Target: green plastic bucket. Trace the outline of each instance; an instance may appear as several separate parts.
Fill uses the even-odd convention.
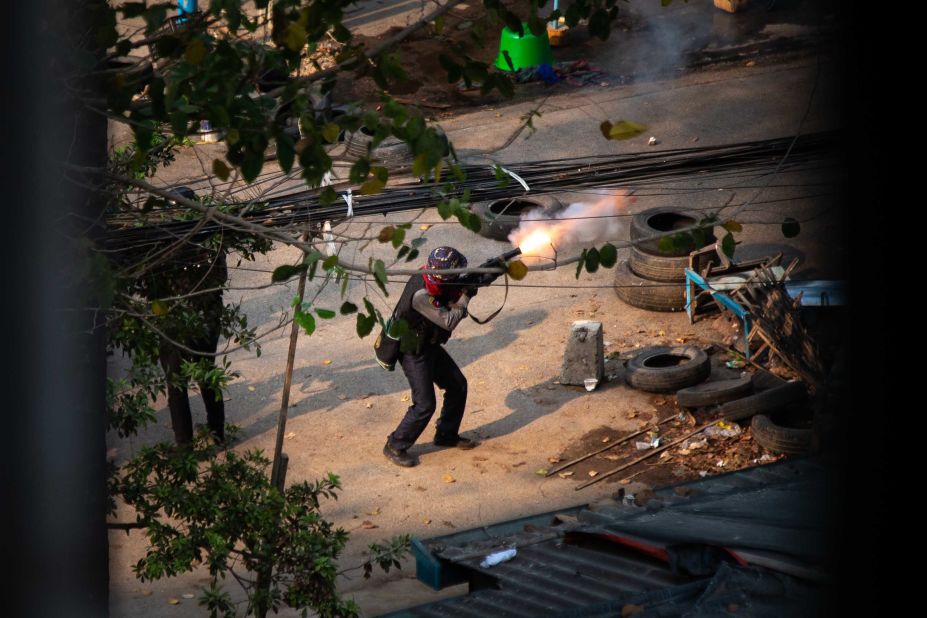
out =
[[[507,51],[515,70],[553,63],[553,58],[546,29],[541,36],[535,36],[529,29],[527,24],[523,24],[524,35],[520,36],[506,27],[501,31],[499,53],[494,64],[496,68],[505,71],[512,71],[505,57]]]

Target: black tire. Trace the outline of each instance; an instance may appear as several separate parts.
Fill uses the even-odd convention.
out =
[[[671,393],[703,381],[710,375],[710,360],[704,351],[694,346],[654,346],[642,350],[628,362],[625,376],[627,383],[635,389],[658,393]]]
[[[647,210],[633,216],[631,221],[630,238],[635,241],[655,235],[696,225],[703,217],[702,213],[669,207],[660,207]],[[668,257],[688,256],[690,252],[716,242],[716,236],[711,232],[706,234],[705,241],[702,245],[696,247],[694,242],[691,247],[674,249],[667,252],[660,251],[658,246],[661,239],[652,239],[636,244],[639,249],[647,253]]]
[[[689,265],[689,259],[688,255],[681,257],[667,257],[660,255],[652,255],[632,246],[630,251],[629,266],[632,272],[645,279],[662,282],[685,282],[685,271]]]
[[[684,407],[695,408],[721,404],[753,394],[753,384],[749,375],[741,378],[708,382],[680,390],[676,394],[678,405]]]
[[[627,261],[623,260],[616,265],[615,290],[619,298],[629,305],[646,310],[666,312],[679,311],[685,309],[686,299],[686,289],[684,283],[673,283],[653,281],[639,277],[632,272]]]
[[[750,396],[728,402],[721,405],[720,410],[722,417],[727,420],[743,420],[758,414],[764,414],[774,412],[791,404],[801,402],[807,399],[807,390],[802,382],[794,381],[777,386]]]
[[[789,455],[803,455],[811,452],[813,443],[813,430],[787,427],[778,425],[768,416],[764,414],[754,415],[751,421],[751,430],[754,441],[761,446],[773,452]]]
[[[492,239],[506,241],[509,235],[520,223],[522,214],[539,208],[545,217],[553,217],[555,213],[562,209],[562,204],[557,198],[551,195],[532,195],[528,197],[517,197],[474,203],[469,210],[479,218],[481,225],[479,235]]]

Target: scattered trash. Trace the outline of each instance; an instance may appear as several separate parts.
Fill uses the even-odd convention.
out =
[[[541,476],[546,476],[547,474],[547,470],[542,468],[535,470],[535,474]]]
[[[423,524],[425,525],[429,525],[430,524],[432,520],[427,518],[423,520]]]
[[[442,481],[446,483],[453,483],[457,481],[454,477],[447,473],[445,473],[442,477]]]
[[[648,141],[648,145],[652,146],[655,145],[659,144],[659,142],[655,137],[651,136]]]
[[[625,505],[630,506],[634,505],[635,499],[635,498],[634,494],[630,493],[625,493],[622,500]]]
[[[598,472],[594,470],[590,470],[587,474],[591,477],[593,477],[597,476]]]
[[[605,437],[602,439],[602,443],[607,443],[612,439],[609,437]]]
[[[432,226],[425,224],[421,225],[420,225],[419,229],[422,231],[427,231]]]
[[[717,461],[716,466],[720,468],[725,466],[725,460],[718,460],[718,463]]]
[[[255,392],[256,388],[253,386],[248,386],[247,389],[251,392]]]
[[[408,395],[404,395],[400,398],[402,402],[406,402],[410,401],[410,396]]]
[[[191,599],[195,598],[195,595],[191,593],[186,593],[181,596],[186,599]]]
[[[755,66],[756,62],[752,60],[750,61],[749,61],[744,65],[747,67],[751,67]]]
[[[330,365],[332,364],[332,360],[328,359],[324,359],[326,360],[323,360],[323,365]]]
[[[365,406],[367,409],[371,409],[373,407],[373,403],[366,403]]]
[[[574,475],[574,471],[565,471],[567,472],[562,472],[558,473],[558,476],[565,479]]]
[[[290,439],[296,436],[296,433],[294,432],[289,432],[285,434],[284,438],[286,439]]]
[[[738,424],[734,423],[727,423],[723,421],[719,421],[718,423],[709,427],[704,430],[705,435],[713,437],[717,437],[728,438],[737,436],[741,434],[742,430]]]
[[[548,459],[549,463],[554,464],[559,463],[561,460],[561,458],[557,457],[549,457]]]
[[[167,603],[173,605],[178,605],[180,604],[180,600],[174,597],[171,597],[167,599]]]
[[[635,444],[635,448],[638,450],[647,450],[653,447],[651,442],[636,441]]]
[[[688,340],[684,337],[678,337],[674,340],[677,342],[682,344],[686,342]]]
[[[506,561],[510,560],[516,556],[517,552],[516,548],[512,548],[492,553],[486,556],[480,563],[480,568],[488,568]]]
[[[586,391],[594,391],[598,383],[598,379],[594,378],[588,378],[584,380],[584,384]]]
[[[373,516],[377,516],[381,514],[381,510],[380,507],[377,507],[374,511],[371,512],[367,512],[367,514]]]
[[[729,368],[734,369],[738,369],[742,368],[746,365],[743,360],[730,360],[724,364]]]
[[[700,477],[704,478],[705,477],[709,474],[708,473],[707,471],[699,471],[699,473]]]

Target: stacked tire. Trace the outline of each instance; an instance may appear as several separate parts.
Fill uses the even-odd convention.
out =
[[[528,212],[535,211],[540,215],[540,219],[553,219],[556,213],[563,209],[562,203],[554,195],[537,194],[530,197],[522,197],[506,198],[483,202],[474,203],[470,208],[472,213],[478,217],[481,225],[479,234],[484,237],[496,240],[506,241],[510,233],[520,225],[522,216]]]
[[[704,244],[698,245],[693,241],[690,247],[675,248],[664,252],[659,249],[659,240],[650,237],[695,226],[702,217],[699,213],[672,208],[662,207],[647,210],[632,217],[630,235],[631,241],[639,241],[632,245],[629,259],[621,261],[616,265],[615,291],[619,298],[629,305],[646,310],[668,312],[684,310],[686,302],[685,271],[689,264],[689,253],[715,242],[716,238],[711,231],[705,235]]]

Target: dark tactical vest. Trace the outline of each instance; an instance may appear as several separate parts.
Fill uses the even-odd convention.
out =
[[[406,285],[393,313],[394,318],[406,320],[412,330],[419,337],[419,343],[416,353],[421,353],[422,347],[427,344],[438,345],[446,343],[450,337],[451,333],[432,322],[412,307],[413,295],[426,286],[422,275],[413,275]]]

